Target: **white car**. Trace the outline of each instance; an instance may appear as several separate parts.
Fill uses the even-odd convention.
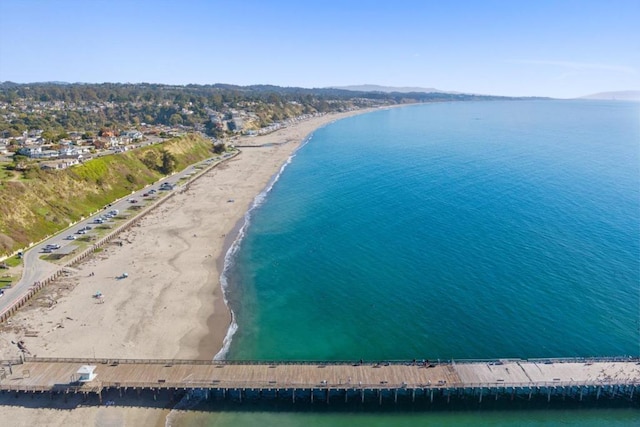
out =
[[[75,240],[76,238],[76,236],[72,235],[70,235],[66,237],[66,240]]]

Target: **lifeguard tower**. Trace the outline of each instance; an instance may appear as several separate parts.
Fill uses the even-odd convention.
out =
[[[90,382],[98,375],[94,372],[97,366],[91,365],[82,365],[76,373],[76,377],[75,381],[80,382]]]

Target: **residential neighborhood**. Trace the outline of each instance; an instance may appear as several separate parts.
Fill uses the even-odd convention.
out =
[[[256,101],[210,102],[177,98],[173,100],[155,99],[150,95],[136,101],[119,102],[110,100],[92,99],[53,100],[46,90],[61,90],[56,84],[37,95],[12,96],[10,89],[0,92],[0,159],[7,161],[37,162],[43,170],[56,170],[68,168],[98,156],[121,153],[188,133],[198,133],[215,141],[238,135],[260,135],[272,132],[302,120],[325,114],[329,104],[322,100],[323,107],[313,108],[294,100],[285,101],[281,96],[269,95],[274,105]],[[347,111],[381,103],[368,100],[356,103],[351,101],[334,104],[330,109]]]

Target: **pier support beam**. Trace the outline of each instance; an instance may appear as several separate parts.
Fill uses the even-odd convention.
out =
[[[433,403],[433,389],[431,389],[430,396],[430,403]]]
[[[483,393],[483,389],[481,386],[480,390],[479,399],[479,403],[482,403]]]
[[[397,403],[398,395],[398,391],[396,388],[394,391],[394,403]]]
[[[412,402],[415,402],[415,389],[416,388],[412,389]]]
[[[293,389],[292,392],[292,403],[295,403],[295,389]]]

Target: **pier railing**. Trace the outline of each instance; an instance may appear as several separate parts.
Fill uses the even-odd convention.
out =
[[[564,358],[544,358],[522,359],[513,358],[507,359],[464,359],[446,360],[432,359],[410,360],[387,360],[383,361],[369,360],[334,360],[330,361],[310,360],[205,360],[179,359],[145,359],[123,358],[62,358],[40,357],[24,357],[24,361],[31,362],[48,362],[59,363],[64,362],[90,364],[151,364],[176,365],[300,365],[334,366],[338,365],[365,366],[376,366],[399,365],[408,366],[441,365],[470,364],[482,364],[499,365],[507,363],[531,363],[544,364],[569,363],[633,362],[640,363],[640,357],[624,356],[616,356],[612,357]],[[0,360],[0,364],[21,362],[17,359],[13,361],[6,361]]]
[[[636,380],[609,381],[558,381],[536,382],[508,382],[448,383],[414,384],[402,383],[398,384],[384,383],[323,383],[313,384],[301,382],[290,382],[268,381],[261,382],[253,381],[205,380],[191,380],[183,382],[101,382],[102,388],[143,388],[206,389],[216,388],[239,389],[337,389],[344,390],[409,389],[480,389],[484,388],[499,389],[538,389],[578,387],[640,386],[640,379]]]
[[[479,390],[483,389],[504,390],[531,390],[573,388],[595,388],[640,386],[640,379],[635,380],[611,381],[562,381],[540,382],[493,382],[471,383],[401,384],[359,383],[326,383],[313,384],[298,382],[288,382],[266,381],[262,382],[250,381],[241,381],[193,380],[182,382],[144,382],[124,381],[120,382],[104,381],[89,386],[65,384],[51,386],[39,385],[20,385],[8,383],[0,383],[0,391],[41,392],[59,391],[76,392],[97,392],[101,389],[113,388],[118,389],[124,388],[137,389],[171,389],[180,390],[203,389],[221,389],[290,390],[294,389],[319,390],[393,390],[398,389],[415,390]]]

